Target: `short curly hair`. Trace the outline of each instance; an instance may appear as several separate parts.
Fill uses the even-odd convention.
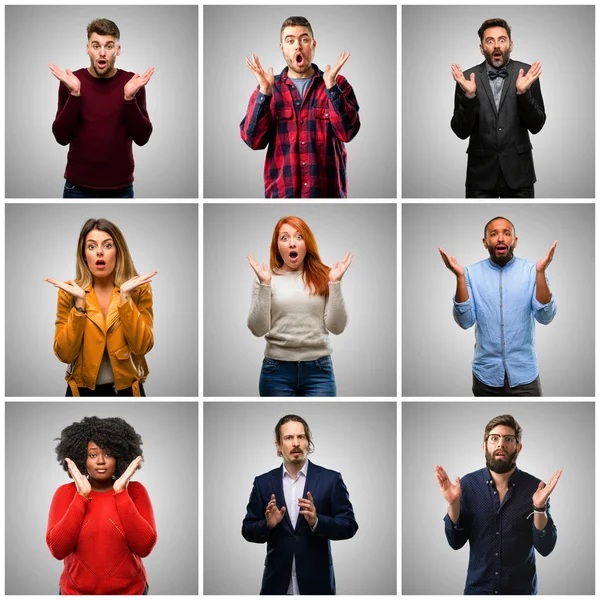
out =
[[[103,450],[109,450],[116,461],[115,477],[119,478],[135,458],[143,455],[141,436],[124,420],[117,417],[102,418],[94,417],[85,417],[79,422],[75,422],[62,430],[60,438],[54,438],[59,441],[55,449],[57,460],[68,474],[68,468],[64,458],[70,458],[76,465],[82,474],[86,474],[86,466],[88,442],[93,441]]]

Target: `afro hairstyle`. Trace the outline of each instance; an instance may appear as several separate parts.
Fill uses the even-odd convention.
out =
[[[95,416],[83,418],[80,422],[76,422],[62,430],[60,438],[56,438],[59,442],[55,449],[57,460],[68,474],[68,468],[64,458],[70,458],[76,465],[83,475],[87,470],[86,463],[88,442],[92,441],[105,451],[110,451],[116,462],[115,478],[120,477],[135,458],[143,454],[141,436],[125,421],[119,417],[101,418]]]

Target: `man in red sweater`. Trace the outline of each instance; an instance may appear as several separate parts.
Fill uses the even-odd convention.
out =
[[[134,162],[132,148],[132,139],[139,146],[146,144],[152,132],[152,127],[146,107],[145,88],[155,69],[151,67],[142,75],[115,68],[116,57],[120,55],[120,33],[116,24],[108,19],[95,19],[87,27],[88,42],[85,50],[90,58],[90,66],[73,72],[68,69],[62,71],[54,64],[49,65],[52,74],[60,81],[58,107],[52,129],[57,142],[62,145],[70,144],[67,160],[63,198],[133,198],[133,179]]]

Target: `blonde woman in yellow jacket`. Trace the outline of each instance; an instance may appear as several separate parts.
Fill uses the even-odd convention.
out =
[[[106,219],[88,219],[81,230],[77,251],[76,279],[64,282],[51,278],[45,280],[59,288],[54,351],[59,360],[70,365],[65,377],[68,383],[66,396],[145,396],[143,386],[149,371],[144,357],[154,346],[151,280],[158,272],[153,271],[140,276],[136,272],[126,241],[118,227]]]

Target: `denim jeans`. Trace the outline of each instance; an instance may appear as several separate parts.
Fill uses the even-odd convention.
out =
[[[63,198],[71,198],[75,199],[90,198],[134,198],[133,184],[130,184],[126,187],[113,190],[107,190],[87,188],[75,185],[65,179],[63,194]]]
[[[265,357],[263,361],[259,383],[259,390],[260,396],[321,396],[332,397],[336,396],[336,387],[331,356],[325,356],[313,361],[282,361]]]
[[[539,375],[535,380],[527,384],[516,386],[511,388],[505,373],[504,387],[496,387],[490,386],[480,381],[473,373],[473,383],[472,390],[474,396],[532,396],[539,397],[543,396]]]

